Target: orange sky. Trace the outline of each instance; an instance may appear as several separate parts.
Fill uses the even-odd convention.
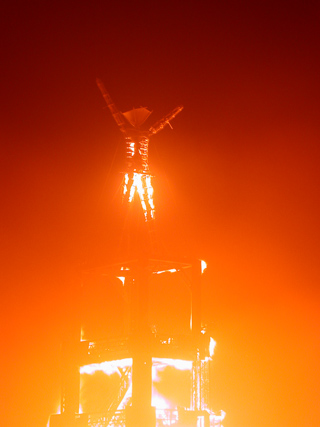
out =
[[[4,418],[3,425],[20,426],[25,417],[25,425],[44,427],[59,398],[59,345],[72,322],[77,283],[74,271],[89,263],[108,262],[119,237],[119,187],[121,180],[121,135],[105,106],[95,82],[100,76],[121,111],[144,105],[153,110],[149,125],[178,105],[186,107],[173,122],[173,131],[167,128],[150,140],[150,167],[155,176],[157,225],[170,254],[199,256],[209,262],[204,285],[206,300],[204,314],[214,325],[217,344],[214,362],[214,408],[227,411],[224,427],[319,426],[319,266],[319,59],[318,26],[320,10],[316,3],[277,2],[261,5],[254,2],[213,4],[185,2],[183,7],[178,2],[157,4],[141,2],[118,5],[68,4],[6,6],[3,11],[5,23],[1,29],[4,46],[1,71],[2,93],[1,136],[1,230],[1,320],[3,332],[1,413]]]

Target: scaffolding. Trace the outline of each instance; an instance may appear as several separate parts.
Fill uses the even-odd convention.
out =
[[[51,416],[50,427],[62,427],[84,426],[88,427],[135,426],[142,422],[146,426],[155,427],[175,425],[206,426],[213,425],[213,413],[210,409],[209,390],[210,337],[201,329],[201,260],[187,262],[166,261],[150,259],[145,261],[137,260],[118,263],[84,272],[84,277],[95,277],[104,276],[121,277],[124,283],[130,283],[130,295],[126,297],[129,303],[130,311],[127,321],[127,335],[103,340],[70,342],[63,348],[63,358],[64,362],[61,401],[61,416]],[[156,327],[150,328],[147,315],[149,303],[148,290],[150,278],[155,274],[160,274],[165,272],[182,273],[186,283],[186,291],[191,294],[190,328],[189,333],[179,334],[166,334],[158,332]],[[192,365],[190,373],[190,407],[171,410],[152,407],[152,364],[154,359],[172,359],[189,361]],[[118,388],[113,391],[108,408],[102,413],[79,414],[80,372],[82,367],[126,359],[133,361],[117,369],[120,376]],[[127,396],[130,388],[132,395]]]

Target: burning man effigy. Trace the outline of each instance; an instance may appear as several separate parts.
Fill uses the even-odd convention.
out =
[[[146,222],[147,221],[153,220],[155,216],[155,208],[153,198],[152,176],[150,174],[148,160],[148,150],[149,138],[165,127],[175,117],[183,108],[182,105],[176,108],[152,126],[147,131],[140,128],[152,112],[146,108],[142,107],[133,109],[127,112],[123,113],[118,110],[104,86],[101,80],[97,79],[97,84],[115,121],[124,135],[126,144],[126,169],[123,180],[123,200],[128,203],[132,202],[136,193],[139,195],[140,200]]]

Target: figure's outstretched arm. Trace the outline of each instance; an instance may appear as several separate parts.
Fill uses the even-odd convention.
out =
[[[99,88],[114,119],[122,132],[126,134],[126,124],[123,117],[122,113],[118,110],[112,99],[106,89],[103,83],[100,79],[96,78],[96,82]]]
[[[164,128],[167,124],[170,126],[171,126],[170,122],[178,113],[182,111],[183,107],[184,106],[181,106],[177,107],[161,119],[154,124],[154,125],[149,128],[149,136],[150,136],[155,134]]]

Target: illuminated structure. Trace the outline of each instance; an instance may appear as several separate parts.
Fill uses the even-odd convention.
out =
[[[110,426],[143,427],[177,426],[220,427],[224,414],[217,415],[210,410],[209,387],[209,365],[215,344],[201,324],[201,275],[206,265],[202,260],[178,261],[171,261],[148,258],[140,247],[135,247],[133,252],[135,256],[128,261],[124,261],[86,271],[82,273],[83,290],[102,278],[109,280],[121,291],[125,315],[118,331],[104,336],[86,336],[80,339],[76,337],[65,344],[63,351],[62,387],[60,414],[52,415],[50,419],[50,427],[105,427]],[[148,137],[163,128],[183,107],[179,107],[152,127],[146,133],[138,128],[150,113],[147,109],[141,108],[122,114],[116,108],[101,82],[98,80],[98,85],[116,122],[125,135],[127,147],[127,170],[124,175],[123,196],[130,204],[136,190],[139,194],[145,221],[154,220],[154,211],[148,162]],[[161,278],[170,283],[172,279],[180,281],[182,291],[188,296],[183,300],[187,305],[184,328],[174,331],[162,330],[157,323],[158,319],[154,314],[154,300],[153,295]],[[172,366],[189,371],[188,387],[189,391],[188,403],[171,407],[159,403],[158,394],[154,391],[153,382],[154,378],[164,366]],[[118,385],[106,396],[103,407],[89,411],[81,401],[80,382],[81,375],[90,376],[97,372],[116,373]],[[119,328],[119,322],[115,321],[110,328]],[[133,127],[128,127],[123,118],[127,119]]]
[[[170,121],[183,109],[182,105],[176,108],[152,126],[147,130],[141,130],[141,126],[152,112],[143,107],[133,109],[127,112],[122,113],[118,110],[104,86],[101,80],[97,79],[97,84],[115,121],[124,135],[126,144],[126,153],[127,163],[123,181],[123,199],[131,203],[136,192],[138,193],[141,203],[146,221],[154,219],[155,214],[155,210],[153,198],[152,176],[150,175],[148,159],[148,150],[149,138],[164,128],[167,124],[171,126]]]

